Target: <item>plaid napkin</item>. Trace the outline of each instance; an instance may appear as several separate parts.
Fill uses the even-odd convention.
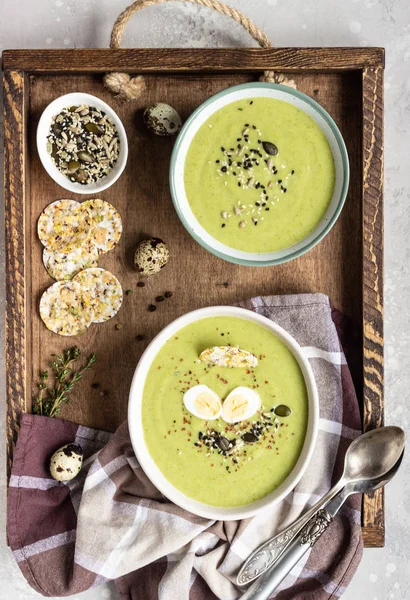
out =
[[[66,596],[114,579],[123,600],[236,600],[242,593],[233,583],[237,572],[244,559],[261,543],[294,520],[324,494],[341,473],[345,449],[360,432],[360,415],[352,382],[335,324],[342,317],[332,311],[328,298],[320,293],[290,296],[258,297],[240,304],[276,321],[298,340],[314,371],[320,398],[320,416],[319,433],[314,455],[304,476],[293,492],[277,506],[266,509],[254,518],[239,522],[213,522],[193,515],[172,504],[155,489],[139,466],[132,449],[126,422],[112,435],[64,421],[25,414],[22,419],[10,484],[8,512],[8,533],[11,548],[24,576],[32,587],[45,596]],[[358,565],[362,552],[360,496],[351,496],[333,523],[314,547],[284,580],[274,596],[280,600],[324,599],[341,597]],[[62,485],[49,477],[48,458],[60,446],[73,440],[84,448],[85,456],[84,468],[74,481]]]

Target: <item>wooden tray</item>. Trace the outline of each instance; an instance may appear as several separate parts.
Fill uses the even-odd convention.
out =
[[[21,412],[29,411],[39,372],[48,365],[50,354],[77,342],[84,354],[96,350],[99,364],[78,389],[71,404],[61,415],[82,424],[113,431],[126,416],[128,393],[133,370],[147,342],[136,342],[136,334],[143,334],[147,341],[174,318],[190,310],[212,304],[229,304],[254,295],[321,291],[330,296],[334,305],[351,317],[360,334],[351,370],[363,411],[364,430],[383,425],[383,297],[382,272],[383,223],[382,210],[383,154],[383,48],[305,48],[301,49],[210,49],[54,50],[13,50],[3,53],[5,131],[6,271],[7,417],[8,463],[10,467]],[[351,180],[346,205],[335,227],[319,245],[302,257],[287,264],[269,268],[251,268],[231,265],[208,253],[192,240],[180,223],[173,208],[168,187],[168,168],[173,139],[151,138],[141,124],[141,109],[154,101],[166,101],[176,107],[184,119],[204,100],[225,87],[257,78],[265,68],[290,73],[300,90],[316,99],[336,121],[344,137],[350,158]],[[61,338],[46,330],[39,317],[38,302],[41,293],[51,282],[41,262],[41,247],[35,228],[40,211],[53,200],[73,196],[56,185],[41,166],[35,146],[36,125],[43,109],[54,98],[72,91],[85,91],[101,97],[119,113],[129,137],[130,155],[126,171],[114,186],[100,195],[118,208],[126,225],[119,247],[101,259],[100,265],[113,271],[132,293],[125,297],[123,309],[113,321],[91,328],[87,334],[74,340]],[[137,241],[148,234],[164,238],[172,249],[172,259],[163,273],[148,280],[145,288],[138,288],[132,258]],[[138,102],[123,105],[102,87],[101,75],[109,70],[148,74],[146,91]],[[364,497],[363,533],[366,546],[384,545],[384,513],[383,492]],[[171,290],[174,295],[154,313],[147,312],[148,304],[163,291]],[[117,322],[124,324],[121,330],[114,329]],[[92,382],[99,384],[98,390],[90,386]]]

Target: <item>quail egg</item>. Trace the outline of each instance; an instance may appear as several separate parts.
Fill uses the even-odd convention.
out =
[[[249,419],[260,409],[261,403],[261,399],[258,393],[247,387],[241,386],[234,389],[226,398],[222,407],[222,417],[224,421],[231,424],[243,421]]]
[[[162,136],[170,136],[176,134],[181,129],[182,123],[181,119],[177,111],[170,105],[163,103],[155,103],[145,109],[143,117],[144,122],[151,131],[157,135]]]
[[[81,470],[83,461],[83,451],[81,445],[74,443],[69,443],[58,449],[52,456],[50,460],[50,475],[56,480],[62,482],[69,481],[75,478]]]
[[[213,420],[218,419],[221,413],[221,401],[218,395],[205,385],[196,385],[188,390],[184,395],[183,400],[186,409],[195,416],[201,419],[208,420]]]
[[[169,251],[167,245],[159,238],[153,237],[142,241],[137,247],[134,258],[134,263],[135,267],[141,275],[146,277],[157,273],[166,266],[169,258]]]

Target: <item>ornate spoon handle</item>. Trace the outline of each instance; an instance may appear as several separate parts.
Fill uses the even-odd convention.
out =
[[[341,480],[330,490],[312,507],[297,520],[284,530],[270,539],[255,550],[246,560],[242,566],[237,576],[236,583],[240,586],[246,585],[262,575],[266,571],[273,566],[298,533],[314,515],[328,503],[331,499],[335,497],[344,486],[344,480]]]
[[[276,563],[254,582],[246,592],[241,596],[240,600],[266,600],[282,581],[295,565],[324,532],[332,521],[333,517],[327,510],[321,509],[315,514],[311,518],[297,535],[295,535],[280,556]]]

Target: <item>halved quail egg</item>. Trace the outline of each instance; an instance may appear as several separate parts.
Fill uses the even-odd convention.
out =
[[[186,409],[192,414],[200,419],[209,420],[213,420],[218,419],[221,414],[221,401],[218,395],[207,386],[201,384],[191,388],[184,394],[183,401]]]
[[[248,387],[241,386],[232,390],[225,400],[222,407],[222,417],[225,422],[232,424],[249,419],[260,409],[261,403],[261,399],[258,393]]]

